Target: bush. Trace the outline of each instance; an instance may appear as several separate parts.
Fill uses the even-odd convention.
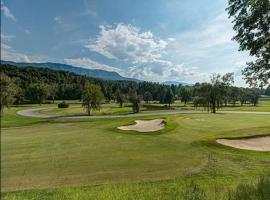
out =
[[[58,108],[68,108],[69,106],[69,104],[64,101],[58,104]]]

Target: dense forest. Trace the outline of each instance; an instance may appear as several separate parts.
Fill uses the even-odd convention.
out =
[[[1,64],[1,74],[6,76],[11,79],[13,83],[17,86],[14,103],[42,103],[43,100],[53,100],[58,99],[70,100],[81,99],[83,92],[85,83],[91,83],[99,86],[106,102],[117,101],[121,106],[126,101],[135,101],[139,104],[143,99],[145,102],[156,101],[169,105],[176,100],[180,100],[185,103],[192,102],[197,107],[203,107],[214,112],[220,107],[230,105],[235,105],[238,101],[241,104],[251,103],[255,106],[258,102],[259,96],[263,94],[268,95],[270,94],[270,86],[266,90],[262,90],[255,88],[241,88],[233,86],[233,74],[229,73],[222,77],[223,76],[217,74],[212,76],[210,83],[197,83],[193,86],[171,85],[167,85],[150,82],[114,81],[109,81],[92,78],[65,71],[59,71],[46,68],[24,67],[18,67],[7,64]]]

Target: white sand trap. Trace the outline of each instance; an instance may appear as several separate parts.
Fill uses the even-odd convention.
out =
[[[141,132],[152,132],[160,130],[164,128],[165,126],[164,120],[162,119],[156,119],[152,120],[135,120],[135,124],[134,125],[122,126],[118,127],[118,129],[123,130],[131,130]]]
[[[236,148],[248,150],[263,151],[270,151],[270,136],[266,136],[262,137],[247,138],[237,139],[221,139],[215,140],[219,143],[228,146]]]

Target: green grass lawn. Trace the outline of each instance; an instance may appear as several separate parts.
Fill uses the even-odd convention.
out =
[[[56,104],[46,104],[42,106],[45,107],[52,108],[49,110],[43,110],[39,112],[46,114],[54,114],[59,115],[63,114],[70,115],[85,115],[86,111],[81,105],[80,101],[67,101],[70,105],[70,107],[65,109],[66,108],[57,108],[57,104],[61,101],[57,101]],[[270,112],[270,98],[261,98],[257,106],[253,106],[249,104],[246,104],[242,106],[238,103],[234,106],[230,105],[226,107],[221,108],[220,111],[247,111],[266,112]],[[101,109],[98,111],[96,110],[91,113],[93,115],[100,115],[123,114],[127,114],[132,112],[132,108],[130,104],[126,103],[121,109],[118,104],[114,103],[107,103],[102,105]],[[160,104],[157,102],[152,102],[148,104],[144,104],[141,108],[142,112],[162,110],[169,110],[168,105],[164,104]],[[178,100],[173,104],[171,106],[172,109],[195,110],[192,103],[186,105]],[[202,108],[198,108],[198,110],[202,110]]]
[[[26,107],[16,107],[5,111],[4,116],[1,143],[1,161],[2,189],[5,199],[175,199],[176,193],[185,188],[187,181],[194,180],[209,193],[209,199],[215,199],[214,194],[222,194],[226,187],[232,187],[241,181],[251,181],[260,175],[270,172],[270,153],[240,150],[223,146],[215,143],[215,138],[261,135],[270,134],[270,115],[212,114],[188,114],[165,117],[168,125],[164,130],[149,134],[145,133],[127,132],[116,130],[117,126],[132,123],[136,118],[102,119],[62,119],[48,120],[24,117],[16,115],[16,111]],[[159,117],[142,117],[148,120]],[[53,107],[57,105],[47,105],[44,107]]]
[[[46,110],[40,111],[41,113],[48,114],[58,114],[77,115],[85,115],[86,113],[86,109],[82,107],[83,106],[79,103],[70,103],[70,107],[68,108],[57,108],[57,104],[56,104],[53,106],[50,105],[49,108],[53,108],[50,110]],[[109,103],[111,104],[102,104],[101,109],[99,110],[95,110],[90,113],[93,115],[101,115],[120,114],[124,114],[131,113],[132,111],[132,107],[129,105],[128,104],[120,108],[119,104],[113,103]]]
[[[23,106],[21,105],[19,106],[14,106],[10,108],[5,108],[1,119],[1,126],[2,128],[13,127],[18,127],[28,125],[32,125],[36,123],[43,122],[43,120],[36,118],[26,117],[15,114],[20,110],[35,108],[37,108],[37,106],[35,105],[27,105]],[[42,107],[41,105],[40,107]],[[46,106],[47,108],[47,105]]]

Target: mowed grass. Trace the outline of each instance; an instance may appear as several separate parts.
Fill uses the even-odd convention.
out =
[[[257,106],[254,106],[250,104],[245,104],[242,106],[238,103],[234,106],[230,105],[232,106],[222,108],[222,110],[234,111],[248,111],[265,112],[270,112],[270,97],[259,98],[259,102]]]
[[[2,114],[1,121],[1,128],[3,128],[14,127],[12,128],[19,127],[28,125],[32,125],[36,123],[40,123],[44,121],[38,118],[26,117],[18,115],[17,114],[18,111],[20,110],[36,108],[41,107],[42,109],[42,106],[32,105],[23,105],[25,106],[19,105],[21,106],[13,106],[10,108],[5,108]]]
[[[152,134],[120,131],[115,127],[131,123],[138,118],[66,120],[62,119],[52,120],[46,120],[16,116],[16,111],[23,108],[11,108],[5,116],[3,121],[5,125],[2,130],[1,161],[2,188],[4,192],[5,199],[120,199],[174,199],[175,192],[185,190],[186,181],[195,180],[211,194],[217,189],[223,192],[229,187],[235,186],[239,181],[251,181],[260,175],[270,171],[270,153],[240,150],[220,145],[215,142],[216,138],[262,135],[270,134],[270,115],[232,114],[190,114],[165,117],[167,124],[166,129]],[[143,117],[143,119],[150,119],[159,118],[159,116]],[[39,189],[55,187],[59,189]],[[105,186],[94,186],[100,185],[109,184]]]
[[[71,104],[69,108],[57,108],[57,104],[61,101],[58,101],[54,104],[47,104],[42,106],[44,107],[51,108],[48,110],[43,110],[39,112],[45,114],[66,115],[86,115],[86,109],[81,106],[81,102],[77,101],[66,101]],[[218,111],[247,111],[266,112],[270,112],[270,98],[265,97],[260,99],[258,105],[254,106],[250,104],[244,104],[242,107],[238,101],[235,106],[231,105],[222,108]],[[90,113],[93,115],[104,115],[121,114],[125,114],[132,113],[132,108],[130,103],[125,103],[121,109],[118,103],[103,103],[100,110],[95,110]],[[141,112],[155,111],[170,110],[167,104],[160,104],[157,102],[152,102],[147,104],[145,102],[141,108]],[[199,109],[194,108],[193,104],[191,103],[186,104],[186,105],[178,100],[171,104],[171,109],[195,110],[203,110],[203,108],[197,108]]]
[[[50,110],[46,110],[40,111],[40,113],[49,114],[55,114],[60,115],[58,114],[73,115],[86,115],[86,109],[82,107],[81,103],[70,103],[70,107],[68,108],[57,108],[57,104],[53,105],[55,106],[50,105],[48,108],[52,108]],[[101,115],[120,114],[127,114],[132,112],[132,108],[131,105],[127,104],[121,108],[119,105],[120,104],[112,103],[108,103],[106,104],[102,104],[100,110],[95,110],[91,111],[91,114],[94,115]]]

